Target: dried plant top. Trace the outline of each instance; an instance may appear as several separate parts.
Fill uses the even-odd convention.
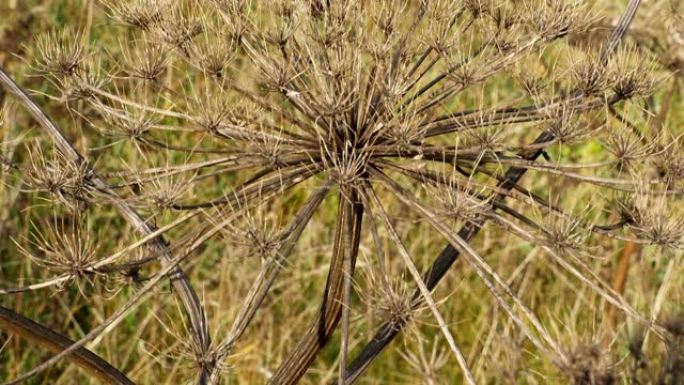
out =
[[[683,192],[684,166],[681,130],[668,124],[670,99],[659,91],[671,81],[672,60],[664,65],[638,36],[625,34],[640,3],[632,0],[623,15],[607,15],[581,1],[417,0],[218,0],[206,1],[100,0],[97,10],[106,21],[89,30],[80,24],[36,37],[29,60],[34,73],[50,82],[42,97],[62,103],[75,124],[51,134],[57,143],[55,151],[43,150],[39,142],[29,144],[28,190],[47,198],[50,204],[85,216],[95,208],[114,207],[141,236],[132,240],[125,227],[112,229],[128,241],[109,254],[83,226],[45,222],[46,230],[18,244],[22,254],[56,274],[41,287],[106,281],[110,285],[140,284],[141,270],[152,277],[115,317],[123,316],[168,273],[187,316],[183,357],[191,357],[199,384],[217,383],[242,340],[247,337],[285,271],[295,268],[308,240],[306,227],[337,206],[329,231],[315,242],[332,250],[323,267],[327,275],[322,299],[311,306],[319,312],[295,332],[295,342],[269,376],[270,384],[297,383],[337,329],[341,330],[339,383],[354,382],[383,348],[421,313],[430,311],[467,383],[472,384],[484,373],[473,373],[454,336],[433,290],[460,257],[536,352],[561,368],[578,366],[571,353],[495,266],[503,256],[492,250],[479,251],[470,244],[483,227],[505,239],[529,243],[546,255],[554,273],[590,289],[591,293],[636,321],[651,321],[594,269],[597,249],[614,239],[654,246],[655,256],[669,260],[683,246],[684,220],[678,207]],[[229,260],[254,278],[236,297],[227,328],[215,335],[204,305],[181,269],[186,263],[217,265],[217,260]],[[447,243],[437,259],[416,255],[412,232],[398,218],[430,227],[429,243]],[[365,324],[381,328],[355,359],[348,359],[356,314],[371,314]],[[444,357],[424,358],[424,352],[406,358],[425,373]],[[362,277],[355,273],[360,247],[371,254]],[[605,20],[613,20],[612,35],[603,36]],[[110,41],[98,40],[99,29],[108,29]],[[652,321],[648,327],[662,336],[662,326]]]

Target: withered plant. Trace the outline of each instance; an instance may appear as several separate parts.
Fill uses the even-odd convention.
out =
[[[25,175],[23,188],[73,221],[84,222],[93,211],[116,210],[127,224],[107,226],[111,239],[134,239],[109,253],[81,222],[37,221],[29,235],[16,238],[17,258],[27,257],[52,275],[46,281],[1,289],[3,297],[34,290],[61,290],[76,284],[86,298],[90,286],[104,284],[115,292],[130,285],[125,304],[74,342],[3,307],[0,324],[47,347],[57,354],[8,382],[19,383],[66,357],[110,384],[133,383],[83,345],[112,330],[168,280],[185,316],[173,333],[185,350],[176,357],[189,363],[188,379],[198,384],[217,384],[229,377],[242,340],[256,324],[282,276],[308,250],[297,247],[318,213],[336,205],[330,235],[330,255],[322,267],[327,274],[325,289],[310,307],[318,310],[311,320],[292,323],[294,344],[265,378],[269,384],[297,384],[331,340],[337,343],[337,384],[354,384],[388,345],[417,318],[438,327],[453,364],[459,364],[464,384],[481,382],[459,343],[457,321],[443,311],[443,303],[458,300],[458,291],[447,299],[434,298],[434,290],[447,274],[474,273],[525,340],[519,342],[562,370],[583,365],[496,267],[496,250],[478,250],[472,243],[485,225],[507,239],[518,239],[536,247],[557,277],[585,288],[632,321],[644,323],[652,338],[668,338],[657,317],[641,313],[595,269],[595,249],[603,241],[622,240],[652,246],[658,257],[674,264],[682,245],[684,221],[678,208],[684,179],[683,147],[679,131],[665,120],[667,105],[653,106],[650,97],[672,78],[672,67],[657,60],[655,50],[627,33],[641,2],[633,0],[618,14],[606,15],[591,1],[503,0],[206,0],[202,1],[100,0],[94,12],[105,13],[116,43],[98,42],[83,24],[39,35],[29,46],[26,62],[44,85],[34,96],[45,103],[60,103],[64,118],[49,114],[2,69],[0,81],[54,142],[26,141],[30,162],[7,163],[6,172]],[[218,267],[221,259],[260,266],[249,288],[237,295],[228,330],[215,331],[204,303],[185,271],[201,263]],[[431,227],[430,243],[446,242],[438,256],[417,256],[407,244],[412,228],[398,224],[404,217]],[[421,342],[420,351],[404,354],[409,363],[437,383],[434,372],[445,364],[445,354],[427,356]],[[368,341],[351,341],[356,327],[378,327]],[[372,252],[362,276],[356,269],[361,245]],[[573,196],[581,188],[590,191],[592,202],[578,202]],[[376,323],[352,322],[366,311]],[[586,146],[596,149],[578,158],[576,154]],[[294,193],[307,194],[306,199],[289,199]],[[604,376],[590,372],[588,381]]]

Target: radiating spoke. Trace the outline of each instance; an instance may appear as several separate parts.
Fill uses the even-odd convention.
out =
[[[280,365],[270,380],[268,384],[293,384],[298,382],[319,352],[328,341],[338,324],[341,314],[343,305],[344,283],[346,274],[345,267],[345,259],[350,262],[352,273],[355,265],[359,246],[363,211],[363,207],[358,200],[358,193],[354,190],[339,193],[339,200],[336,224],[333,241],[333,248],[328,276],[320,310],[316,319],[299,339],[294,348]],[[345,253],[349,253],[347,259]]]

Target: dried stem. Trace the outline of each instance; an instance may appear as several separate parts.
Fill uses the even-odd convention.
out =
[[[35,322],[7,308],[0,306],[0,326],[5,329],[42,346],[54,353],[57,354],[72,346],[74,342],[65,336]],[[65,358],[81,367],[86,372],[103,383],[113,385],[134,385],[134,383],[123,374],[99,356],[86,348],[81,347],[76,349],[69,355]]]

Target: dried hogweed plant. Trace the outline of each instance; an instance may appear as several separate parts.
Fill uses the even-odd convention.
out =
[[[327,345],[336,344],[338,370],[327,381],[348,384],[356,382],[392,340],[420,317],[421,323],[436,325],[448,350],[424,349],[401,355],[431,382],[448,358],[459,365],[464,384],[487,380],[479,357],[465,353],[445,306],[459,296],[437,299],[434,288],[456,267],[474,274],[522,339],[516,342],[578,379],[586,362],[543,318],[493,262],[505,257],[473,245],[485,225],[497,234],[533,245],[557,278],[582,288],[644,327],[650,338],[667,339],[668,332],[656,314],[643,314],[596,267],[596,248],[619,239],[654,248],[656,257],[675,263],[684,233],[679,204],[684,176],[681,136],[664,118],[666,106],[654,109],[652,95],[672,78],[673,61],[661,63],[654,48],[629,30],[641,1],[631,0],[620,13],[607,18],[585,1],[395,0],[211,0],[202,1],[100,0],[94,10],[106,16],[116,43],[104,45],[83,24],[40,35],[30,45],[29,69],[47,84],[37,96],[57,105],[75,127],[62,127],[2,70],[0,81],[51,138],[52,148],[39,141],[26,144],[29,162],[15,164],[6,158],[6,172],[24,175],[22,191],[36,195],[61,218],[34,224],[35,231],[14,240],[20,253],[50,276],[35,284],[2,288],[3,297],[34,290],[66,290],[75,284],[85,298],[99,284],[126,298],[122,305],[74,341],[3,307],[0,325],[49,348],[56,355],[7,382],[15,385],[67,358],[108,384],[131,384],[131,379],[83,346],[117,327],[168,281],[184,316],[181,326],[170,327],[182,351],[173,357],[188,364],[185,381],[216,385],[239,369],[241,344],[253,329],[264,326],[264,311],[287,283],[283,277],[306,251],[307,231],[321,211],[335,210],[327,247],[330,255],[315,262],[327,275],[324,288],[306,318],[291,322],[293,337],[279,363],[264,362],[267,384],[297,384]],[[228,326],[217,331],[197,285],[222,284],[224,261],[230,259],[233,279],[242,280],[241,265],[259,266],[248,284],[234,288]],[[430,227],[430,242],[447,242],[435,259],[417,255],[407,242],[413,230],[397,223],[400,216]],[[85,224],[91,214],[113,209],[126,222],[108,226],[109,239],[126,239],[110,253]],[[595,383],[609,375],[592,371],[582,383]],[[186,274],[204,263],[214,266],[201,276]],[[357,329],[378,327],[364,343]],[[589,191],[592,202],[577,202],[577,191]],[[361,267],[356,260],[366,250],[371,255]]]

